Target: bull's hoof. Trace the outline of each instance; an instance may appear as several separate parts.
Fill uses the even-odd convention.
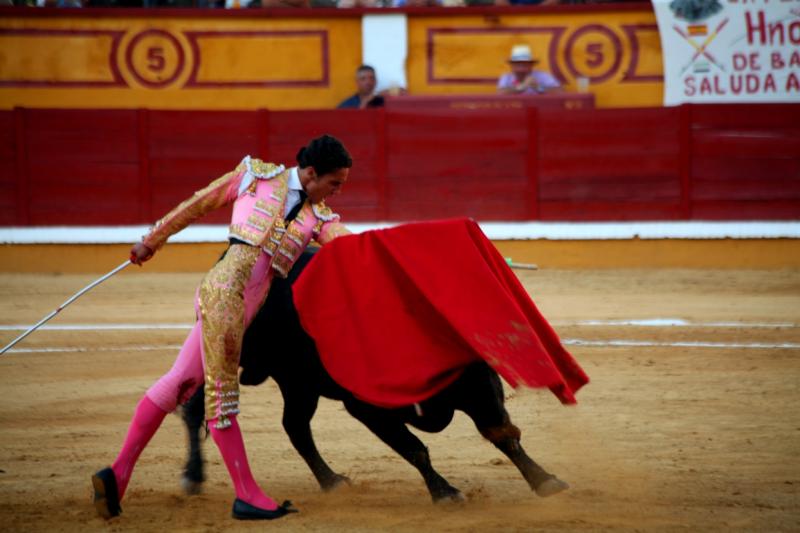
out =
[[[180,483],[183,490],[185,494],[190,495],[199,495],[202,491],[202,481],[195,481],[184,475],[181,479]]]
[[[568,489],[570,485],[554,476],[553,476],[539,484],[535,489],[536,494],[541,497],[549,497]]]
[[[433,496],[433,502],[438,505],[438,504],[461,503],[466,501],[466,498],[462,492],[450,486],[449,489]]]
[[[338,474],[336,474],[327,480],[323,483],[321,483],[321,487],[324,492],[328,492],[352,485],[352,482],[350,478],[346,476]]]

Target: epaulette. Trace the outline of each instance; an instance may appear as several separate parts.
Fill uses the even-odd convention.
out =
[[[239,188],[240,195],[257,179],[269,180],[279,175],[285,171],[284,165],[278,165],[260,160],[247,155],[242,160],[239,167],[244,167],[245,173],[242,177]]]
[[[327,222],[340,219],[339,215],[335,213],[321,201],[316,204],[312,204],[312,209],[316,217],[320,220]]]

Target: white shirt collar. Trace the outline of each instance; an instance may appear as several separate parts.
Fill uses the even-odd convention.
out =
[[[291,167],[288,182],[288,188],[291,190],[299,191],[303,190],[302,184],[301,184],[299,176],[298,167]]]

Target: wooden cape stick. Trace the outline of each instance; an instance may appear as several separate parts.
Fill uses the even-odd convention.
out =
[[[524,263],[519,263],[511,261],[507,261],[508,265],[512,268],[516,269],[533,270],[538,270],[538,265],[534,264]]]

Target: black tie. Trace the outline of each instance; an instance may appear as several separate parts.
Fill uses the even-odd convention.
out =
[[[293,207],[285,218],[286,223],[290,222],[295,219],[300,210],[304,204],[307,197],[307,194],[302,190],[299,191],[300,197],[300,201]]]

